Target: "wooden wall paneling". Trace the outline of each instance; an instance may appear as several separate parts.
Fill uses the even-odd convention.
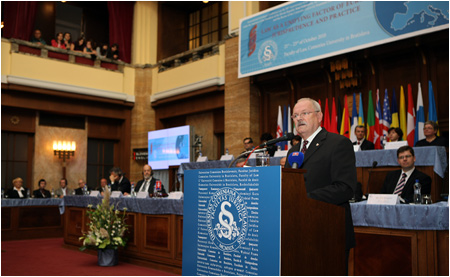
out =
[[[35,133],[36,123],[36,112],[33,110],[24,109],[2,106],[1,112],[2,116],[1,117],[2,131],[22,132],[31,133]],[[2,102],[3,100],[3,94],[2,96]]]
[[[139,252],[140,238],[139,228],[138,223],[138,218],[139,214],[130,212],[126,212],[126,224],[128,225],[128,229],[125,235],[128,239],[126,250],[128,252],[135,252],[135,253]]]
[[[123,120],[117,119],[104,118],[94,117],[88,117],[88,138],[109,139],[115,139],[120,140],[121,136],[121,127],[123,123]]]
[[[144,215],[143,226],[144,233],[143,234],[144,241],[143,242],[143,248],[142,253],[157,256],[171,258],[173,257],[173,237],[170,231],[173,223],[173,219],[172,215]]]
[[[65,208],[64,218],[65,222],[64,227],[65,231],[64,232],[64,240],[66,244],[81,246],[82,242],[78,238],[82,236],[85,229],[85,223],[86,225],[85,216],[86,218],[85,208],[69,207]]]
[[[189,20],[187,11],[178,9],[164,4],[161,1],[158,6],[158,48],[157,59],[161,60],[188,50],[188,28]],[[169,38],[167,34],[171,34]]]
[[[436,270],[437,275],[442,276],[448,276],[449,274],[449,232],[450,231],[447,230],[443,231],[437,231],[437,245],[436,243],[437,250],[436,248],[437,254],[437,272]]]
[[[11,229],[12,227],[12,208],[8,207],[2,207],[1,210],[1,227],[2,231],[5,230]]]
[[[175,245],[175,259],[178,260],[182,261],[183,240],[183,216],[181,216],[177,215],[175,219]],[[448,235],[447,238],[448,240]]]

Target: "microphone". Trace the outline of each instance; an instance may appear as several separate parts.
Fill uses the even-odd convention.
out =
[[[292,133],[287,133],[287,134],[279,138],[273,139],[259,145],[259,148],[263,148],[269,145],[272,145],[282,141],[286,141],[291,140],[294,138],[294,134]]]
[[[369,191],[370,181],[371,171],[377,166],[378,162],[376,161],[375,160],[372,164],[372,166],[370,170],[369,168],[368,175],[369,173],[368,180],[367,189],[366,198],[368,198]]]
[[[304,154],[301,152],[293,152],[289,155],[288,160],[288,161],[291,166],[291,168],[295,169],[299,168],[302,164],[304,159]]]

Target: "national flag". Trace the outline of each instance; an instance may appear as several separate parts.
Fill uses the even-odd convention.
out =
[[[386,88],[385,90],[385,94],[383,106],[383,115],[381,129],[382,127],[382,134],[387,136],[388,135],[388,131],[391,125],[392,119],[389,102],[388,94],[388,90]]]
[[[413,99],[412,93],[412,89],[410,84],[408,84],[408,102],[407,123],[407,139],[409,146],[413,147],[414,145],[415,131],[415,113]]]
[[[393,89],[393,96],[391,104],[391,113],[392,117],[391,128],[393,127],[396,128],[400,127],[399,123],[398,108],[396,101],[396,98],[395,89]]]
[[[368,108],[367,123],[367,132],[366,137],[367,135],[367,140],[373,142],[374,140],[374,135],[375,119],[373,103],[372,95],[372,91],[370,89],[369,92]]]
[[[335,102],[335,98],[333,96],[333,102],[331,115],[330,120],[330,128],[329,132],[330,132],[334,133],[339,134],[337,128],[337,118]]]
[[[400,95],[400,107],[399,114],[400,124],[400,128],[402,131],[404,135],[402,139],[403,140],[407,140],[407,132],[406,113],[406,108],[404,91],[403,86],[401,86]]]
[[[337,126],[338,135],[340,133],[340,129],[342,122],[342,110],[341,106],[340,99],[341,98],[337,97],[336,104]]]
[[[348,138],[350,138],[350,129],[351,129],[349,113],[347,98],[347,95],[345,95],[344,102],[345,100],[344,107],[344,108],[342,116],[342,121],[340,130],[340,134]]]
[[[418,141],[424,139],[425,137],[424,132],[423,134],[423,129],[425,121],[425,117],[422,94],[421,85],[419,81],[418,86],[417,106],[416,111],[417,111],[416,118],[415,131],[416,129],[414,140],[414,144]]]
[[[352,114],[352,121],[351,126],[350,137],[351,141],[356,141],[357,139],[355,133],[355,129],[358,124],[358,114],[356,108],[356,97],[355,93],[353,93],[353,97]]]
[[[319,98],[318,102],[320,107],[321,107],[321,101]],[[323,127],[324,122],[322,119],[321,124],[320,126]],[[322,111],[322,108],[321,109]]]
[[[291,111],[290,106],[288,106],[287,121],[288,121],[287,132],[290,133],[292,132],[292,128]],[[292,145],[291,146],[291,141],[289,141],[287,142],[288,150],[290,149]]]
[[[279,138],[283,136],[283,123],[282,119],[281,106],[279,106],[278,109],[277,125],[276,138]],[[278,144],[276,145],[281,147],[281,142],[277,143]]]
[[[379,95],[379,89],[377,89],[376,98],[375,118],[374,134],[374,138],[373,142],[375,146],[375,149],[382,149],[381,143],[382,129],[381,124],[382,126],[381,109]]]
[[[288,126],[287,111],[287,107],[285,106],[283,106],[283,135],[285,135],[287,134]],[[282,141],[284,142],[281,142],[281,149],[283,150],[287,150],[288,146],[286,141]]]
[[[363,105],[362,98],[362,94],[360,91],[359,96],[359,110],[358,121],[358,125],[364,125],[365,122],[364,119]]]
[[[330,117],[329,113],[328,98],[326,98],[325,109],[324,113],[324,117],[323,122],[324,122],[323,126],[328,132],[331,128],[330,127]]]
[[[428,119],[429,120],[434,122],[437,124],[438,124],[437,111],[435,102],[434,93],[432,85],[432,83],[429,79],[429,88],[428,92],[429,98]],[[438,128],[437,136],[441,135],[440,134],[440,132]]]

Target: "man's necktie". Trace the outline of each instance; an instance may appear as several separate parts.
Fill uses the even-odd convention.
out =
[[[306,139],[304,142],[303,140],[303,145],[301,151],[303,154],[306,152],[307,148],[306,147],[308,143],[308,142]]]
[[[145,180],[141,190],[141,192],[146,192],[147,190],[147,188],[148,180]]]
[[[403,172],[402,177],[400,181],[397,185],[395,189],[394,194],[400,195],[405,185],[406,181],[407,174]]]
[[[359,146],[361,144],[359,140],[357,143]]]

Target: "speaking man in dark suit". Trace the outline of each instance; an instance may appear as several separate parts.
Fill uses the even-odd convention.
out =
[[[153,173],[152,169],[150,165],[144,165],[142,174],[144,179],[140,180],[137,184],[135,189],[136,193],[141,192],[146,192],[152,194],[157,180],[158,182],[159,180],[155,178],[153,178]],[[167,195],[163,184],[161,182],[161,191],[162,195]]]
[[[398,194],[407,203],[413,202],[415,180],[418,179],[421,186],[421,194],[431,194],[431,177],[417,170],[414,165],[416,159],[413,148],[409,146],[402,146],[397,151],[398,162],[401,167],[401,169],[389,172],[386,177],[381,192],[387,194]]]
[[[354,232],[349,201],[353,196],[356,189],[357,179],[354,150],[351,142],[348,138],[334,133],[330,133],[320,126],[323,116],[320,105],[315,100],[308,98],[301,98],[294,107],[292,117],[294,121],[296,129],[302,141],[291,148],[286,156],[295,151],[299,151],[304,153],[304,160],[301,168],[307,170],[304,175],[306,190],[309,198],[341,206],[345,208],[345,225],[346,229],[345,240],[345,253],[348,266],[348,257],[350,249],[354,247],[355,243]],[[291,168],[290,164],[286,163],[285,168]]]
[[[357,141],[353,142],[353,145],[360,145],[360,147],[361,151],[368,150],[374,150],[375,148],[373,143],[365,139],[366,131],[366,130],[365,126],[361,125],[359,125],[355,127],[355,134],[357,138]]]
[[[110,171],[111,191],[121,191],[125,196],[130,194],[131,190],[131,184],[129,180],[124,176],[124,174],[121,169],[117,167],[113,167]]]

